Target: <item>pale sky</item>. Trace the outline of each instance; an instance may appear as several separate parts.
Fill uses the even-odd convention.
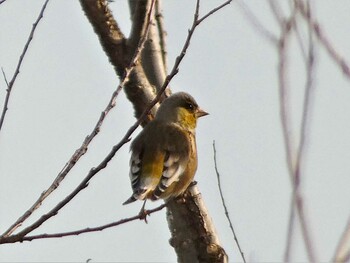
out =
[[[222,244],[229,256],[231,262],[241,262],[240,257],[221,205],[214,168],[212,142],[216,141],[218,168],[221,174],[222,186],[228,209],[242,248],[249,262],[282,262],[285,248],[291,191],[291,187],[286,164],[279,110],[277,72],[277,51],[249,22],[237,4],[233,3],[204,22],[197,30],[178,74],[171,83],[172,91],[185,91],[193,95],[200,106],[211,114],[199,121],[197,132],[199,163],[196,180],[217,230]],[[49,185],[92,129],[119,82],[78,2],[66,0],[51,0],[39,25],[13,89],[6,119],[0,134],[0,233],[4,232],[38,197]],[[316,255],[320,261],[330,261],[341,234],[350,215],[350,83],[322,47],[317,45],[313,96],[302,177],[302,194]],[[146,225],[143,221],[136,221],[100,232],[58,239],[42,240],[0,246],[0,262],[41,261],[100,262],[176,262],[176,255],[168,242],[170,236],[164,210],[150,216]],[[32,234],[61,232],[102,225],[138,214],[142,202],[121,206],[131,193],[128,174],[129,156],[129,145],[125,145],[104,170],[94,177],[88,187],[54,217]],[[90,145],[88,153],[83,157],[58,189],[26,223],[31,223],[58,203],[83,179],[91,167],[98,165],[134,122],[133,109],[123,93],[117,98],[117,105],[108,116],[99,134]],[[0,65],[10,80],[32,26],[44,1],[8,0],[0,6]],[[334,1],[314,1],[315,14],[325,33],[345,60],[350,64],[350,3],[344,0]],[[170,69],[181,49],[192,21],[195,1],[164,0],[163,4]],[[297,144],[305,79],[305,68],[295,40],[290,47],[289,83],[291,99],[292,125],[291,134]],[[269,30],[278,36],[278,27],[265,0],[247,0],[247,4]],[[130,27],[127,1],[117,0],[109,5],[126,36]],[[293,262],[308,260],[297,224],[292,255]],[[224,1],[204,0],[201,6],[202,15]],[[6,88],[4,80],[0,76],[0,108],[2,109]],[[148,204],[150,208],[160,205],[161,201]],[[305,28],[301,28],[302,36],[307,37]]]

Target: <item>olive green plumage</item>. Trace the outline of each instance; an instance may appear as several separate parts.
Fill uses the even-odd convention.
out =
[[[200,108],[192,96],[184,92],[178,92],[163,101],[155,117],[141,132],[133,141],[130,148],[131,152],[130,167],[130,178],[133,191],[132,196],[123,204],[127,204],[137,200],[143,200],[147,199],[156,200],[160,198],[165,199],[178,196],[185,191],[193,179],[197,168],[197,155],[195,133],[197,119],[208,114]]]

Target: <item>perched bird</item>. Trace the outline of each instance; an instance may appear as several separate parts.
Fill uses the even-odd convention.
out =
[[[130,164],[130,177],[133,193],[130,198],[123,203],[125,205],[133,202],[137,200],[145,200],[147,199],[156,200],[160,198],[165,199],[176,197],[182,194],[193,180],[197,167],[197,156],[195,134],[197,119],[208,114],[200,108],[192,96],[184,92],[177,92],[165,99],[159,108],[154,119],[148,123],[138,136],[133,141],[130,148],[131,153]]]

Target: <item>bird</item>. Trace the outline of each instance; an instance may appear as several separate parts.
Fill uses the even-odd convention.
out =
[[[140,133],[132,142],[130,148],[131,155],[130,160],[130,170],[129,175],[133,192],[130,198],[125,201],[123,205],[129,204],[137,200],[144,200],[144,202],[149,199],[153,201],[160,199],[168,200],[172,198],[176,198],[184,193],[193,180],[197,167],[197,157],[196,136],[195,132],[198,118],[208,115],[208,113],[200,108],[194,98],[189,94],[185,92],[178,92],[172,94],[162,102],[156,114],[154,119],[149,122]]]

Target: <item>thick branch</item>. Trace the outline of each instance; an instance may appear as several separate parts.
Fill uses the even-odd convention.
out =
[[[172,237],[169,242],[174,248],[178,257],[178,262],[190,262],[194,263],[199,262],[227,262],[228,258],[226,252],[221,246],[215,229],[197,186],[191,186],[186,192],[182,199],[178,199],[170,201],[167,206],[167,218]]]
[[[152,18],[153,15],[147,16],[150,6],[148,6],[147,12],[144,13],[144,18],[141,22],[143,30],[138,31],[139,35],[137,39],[135,39],[135,44],[131,46],[127,44],[128,41],[123,34],[113,16],[111,11],[108,6],[108,1],[104,0],[80,0],[83,9],[89,21],[93,27],[95,32],[98,36],[101,44],[105,52],[120,78],[123,78],[125,73],[125,68],[129,65],[131,58],[136,51],[136,49],[147,24]],[[124,88],[128,99],[133,103],[135,111],[135,116],[139,118],[144,109],[155,96],[155,91],[149,82],[144,72],[139,60],[135,62],[135,66]],[[150,112],[149,119],[154,115],[157,109],[157,106]]]
[[[126,40],[117,23],[113,17],[111,10],[108,7],[108,2],[103,0],[81,0],[80,2],[82,7],[96,34],[98,35],[101,45],[106,53],[110,61],[115,68],[118,75],[122,77],[124,72],[124,68],[128,65],[127,57],[125,55],[126,49],[125,44]]]

